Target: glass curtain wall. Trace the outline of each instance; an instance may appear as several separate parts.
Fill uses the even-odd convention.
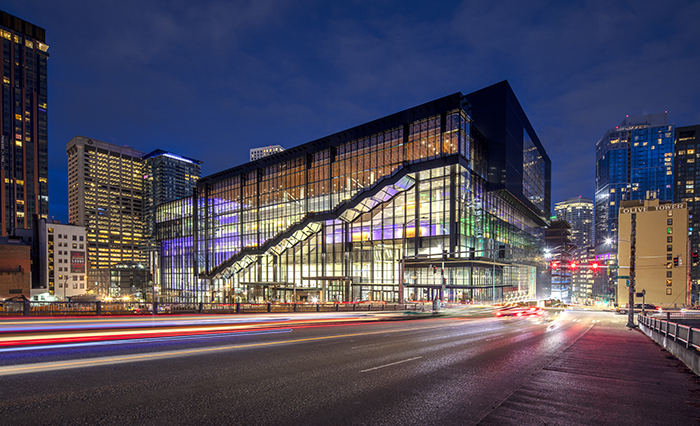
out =
[[[501,302],[534,298],[538,250],[537,227],[511,195],[488,191],[484,176],[487,169],[486,149],[470,137],[470,118],[460,108],[336,145],[321,144],[316,151],[259,168],[200,183],[196,197],[195,225],[178,222],[188,216],[174,210],[192,208],[171,204],[158,210],[163,268],[182,269],[182,275],[163,273],[162,295],[170,301],[177,301],[196,291],[204,302],[320,302],[430,300],[437,297],[452,301]],[[175,258],[194,249],[194,263]],[[542,181],[544,176],[530,176],[532,182]],[[540,173],[541,167],[532,167],[533,173]],[[191,225],[196,227],[193,244]]]

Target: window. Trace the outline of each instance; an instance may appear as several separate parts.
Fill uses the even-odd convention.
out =
[[[84,239],[84,237],[83,236],[79,236],[79,241],[83,241]]]
[[[73,235],[72,238],[73,241],[76,241],[77,240],[77,236],[75,235]]]
[[[667,279],[666,282],[666,286],[672,286],[672,281],[671,279]]]
[[[667,236],[667,243],[672,243],[673,241],[673,236]]]
[[[672,224],[673,226],[673,219],[671,218],[669,219],[667,219],[667,225],[671,226]]]
[[[673,246],[671,245],[667,245],[667,252],[672,252],[673,250]]]
[[[73,243],[72,246],[73,249],[77,249],[77,244],[75,243]]]
[[[666,288],[666,295],[671,295],[672,293],[672,289],[670,288]]]
[[[667,260],[670,261],[674,259],[672,259],[672,255],[671,253],[667,253]]]
[[[671,234],[673,233],[673,229],[672,227],[668,227],[667,230],[667,234]]]
[[[668,210],[667,212],[667,216],[671,217],[672,215],[673,217],[673,210]]]
[[[672,271],[667,271],[666,276],[667,274],[667,278],[672,278]]]

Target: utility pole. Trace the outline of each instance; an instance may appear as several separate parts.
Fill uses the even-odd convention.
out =
[[[634,319],[634,307],[635,285],[635,272],[636,250],[636,213],[632,213],[631,216],[630,260],[629,278],[630,282],[629,289],[628,316],[628,321],[626,326],[630,328],[635,328]]]

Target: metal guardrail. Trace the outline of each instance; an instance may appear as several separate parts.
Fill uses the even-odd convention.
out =
[[[683,343],[687,349],[694,348],[700,350],[700,329],[674,322],[668,319],[675,316],[670,313],[665,320],[639,314],[637,317],[638,324],[642,324],[674,341]],[[678,313],[675,319],[684,318],[688,318],[688,316]]]
[[[313,304],[303,303],[234,303],[230,304],[208,303],[154,303],[132,302],[53,302],[31,301],[0,301],[0,316],[37,316],[44,315],[49,316],[82,315],[140,315],[167,314],[186,314],[190,313],[207,314],[262,313],[323,312],[378,311],[423,310],[423,302],[402,304],[386,303],[370,303],[364,302]]]

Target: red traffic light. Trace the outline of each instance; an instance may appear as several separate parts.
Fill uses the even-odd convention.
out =
[[[594,270],[598,270],[600,267],[600,266],[597,262],[593,262],[590,267],[590,268]]]
[[[570,262],[569,265],[569,269],[576,269],[578,265],[574,262]]]
[[[558,268],[559,266],[559,262],[555,261],[551,261],[550,264],[550,268],[553,270]]]

